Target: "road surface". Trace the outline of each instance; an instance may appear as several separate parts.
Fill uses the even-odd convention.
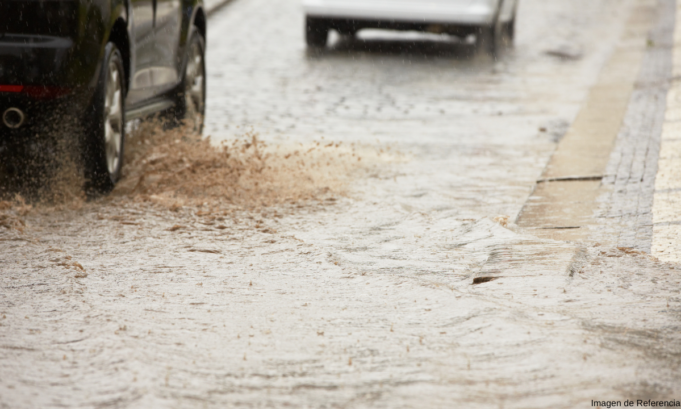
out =
[[[472,45],[440,38],[367,32],[354,40],[333,37],[329,50],[309,54],[303,43],[301,7],[297,1],[237,0],[210,17],[208,35],[208,108],[205,133],[215,145],[251,135],[267,144],[273,170],[251,165],[257,154],[245,153],[241,176],[251,186],[237,185],[228,198],[194,196],[188,187],[227,184],[227,176],[206,181],[199,172],[166,191],[135,173],[143,165],[130,166],[122,187],[108,198],[86,203],[71,201],[58,206],[5,204],[0,229],[0,408],[84,408],[365,407],[570,408],[590,406],[591,399],[679,399],[681,391],[681,281],[678,266],[657,261],[646,253],[590,241],[572,242],[542,238],[514,224],[561,139],[575,119],[612,52],[625,39],[631,15],[647,15],[654,26],[670,2],[642,0],[521,1],[516,46],[497,61],[471,53]],[[177,162],[191,166],[194,151],[187,148]],[[163,162],[165,156],[144,156],[144,167]],[[267,175],[267,189],[257,190],[260,175]],[[141,136],[131,138],[131,146],[145,146]],[[284,164],[291,158],[300,158],[294,168]],[[143,181],[149,193],[134,190]]]

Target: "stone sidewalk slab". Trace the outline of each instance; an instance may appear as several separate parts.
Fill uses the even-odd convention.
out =
[[[677,109],[666,109],[672,74],[672,49],[677,4],[675,0],[660,0],[640,3],[638,11],[630,18],[635,24],[628,25],[620,41],[621,58],[615,54],[604,68],[598,84],[592,88],[592,94],[561,143],[518,220],[519,225],[534,228],[538,236],[562,240],[587,240],[613,246],[631,248],[649,253],[653,244],[653,199],[656,189],[667,198],[654,196],[659,208],[654,232],[668,237],[679,212],[674,206],[672,181],[678,181],[681,167],[670,164],[679,148],[679,138],[666,137],[662,155],[660,145],[666,114],[665,132],[671,132],[675,121],[681,118],[681,103]],[[625,56],[631,57],[637,43],[641,53],[639,63],[622,70],[617,67],[627,64]],[[617,87],[620,100],[615,105],[607,102],[616,100],[617,92],[609,87],[615,80],[625,82]],[[641,24],[647,20],[652,23],[646,30]],[[665,170],[658,171],[658,159]],[[623,77],[625,72],[629,73],[628,80]]]
[[[645,60],[651,27],[657,27],[661,24],[656,13],[660,8],[655,1],[642,0],[637,2],[620,37],[616,48],[602,69],[596,83],[591,89],[576,118],[556,149],[533,193],[523,209],[517,221],[519,226],[532,229],[538,237],[574,241],[588,240],[593,230],[592,226],[599,221],[594,216],[599,207],[598,197],[611,194],[612,187],[602,182],[606,177],[611,154],[628,115],[632,114],[632,97],[636,91]]]

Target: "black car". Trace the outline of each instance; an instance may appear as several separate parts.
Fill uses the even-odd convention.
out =
[[[205,57],[206,15],[201,0],[0,0],[0,146],[19,146],[32,143],[34,137],[69,121],[77,124],[81,135],[78,139],[79,157],[86,177],[95,189],[104,192],[111,189],[121,175],[127,121],[159,113],[175,120],[188,120],[200,133],[205,106]],[[8,149],[0,150],[0,162],[8,160]]]

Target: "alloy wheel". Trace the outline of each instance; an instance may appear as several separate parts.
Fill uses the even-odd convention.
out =
[[[203,124],[205,84],[204,77],[205,73],[204,58],[200,45],[196,40],[192,43],[186,69],[185,78],[185,92],[186,116],[185,118],[187,125],[191,126],[195,131],[200,132]]]
[[[121,73],[119,67],[119,65],[113,58],[109,63],[106,81],[104,120],[105,143],[107,168],[110,175],[115,175],[119,169],[123,135],[123,117],[122,100],[123,96],[122,89]]]

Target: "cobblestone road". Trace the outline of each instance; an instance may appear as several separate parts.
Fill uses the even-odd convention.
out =
[[[237,0],[211,17],[208,35],[209,88],[206,132],[215,141],[230,140],[251,129],[271,145],[296,147],[320,140],[360,144],[366,152],[389,146],[395,154],[379,156],[353,183],[347,195],[329,204],[225,220],[217,227],[204,222],[196,209],[186,207],[176,212],[114,200],[90,203],[81,208],[27,214],[27,231],[0,230],[0,251],[3,256],[0,299],[0,408],[69,407],[191,408],[256,407],[411,407],[570,408],[588,406],[591,399],[678,398],[681,362],[681,315],[678,270],[634,251],[539,239],[512,225],[493,221],[499,215],[514,220],[624,29],[623,25],[635,6],[655,8],[657,3],[646,0],[521,1],[517,47],[497,61],[471,54],[470,45],[389,37],[372,31],[355,41],[335,41],[321,54],[308,54],[303,44],[301,7],[297,1]],[[88,273],[63,268],[77,261]]]

